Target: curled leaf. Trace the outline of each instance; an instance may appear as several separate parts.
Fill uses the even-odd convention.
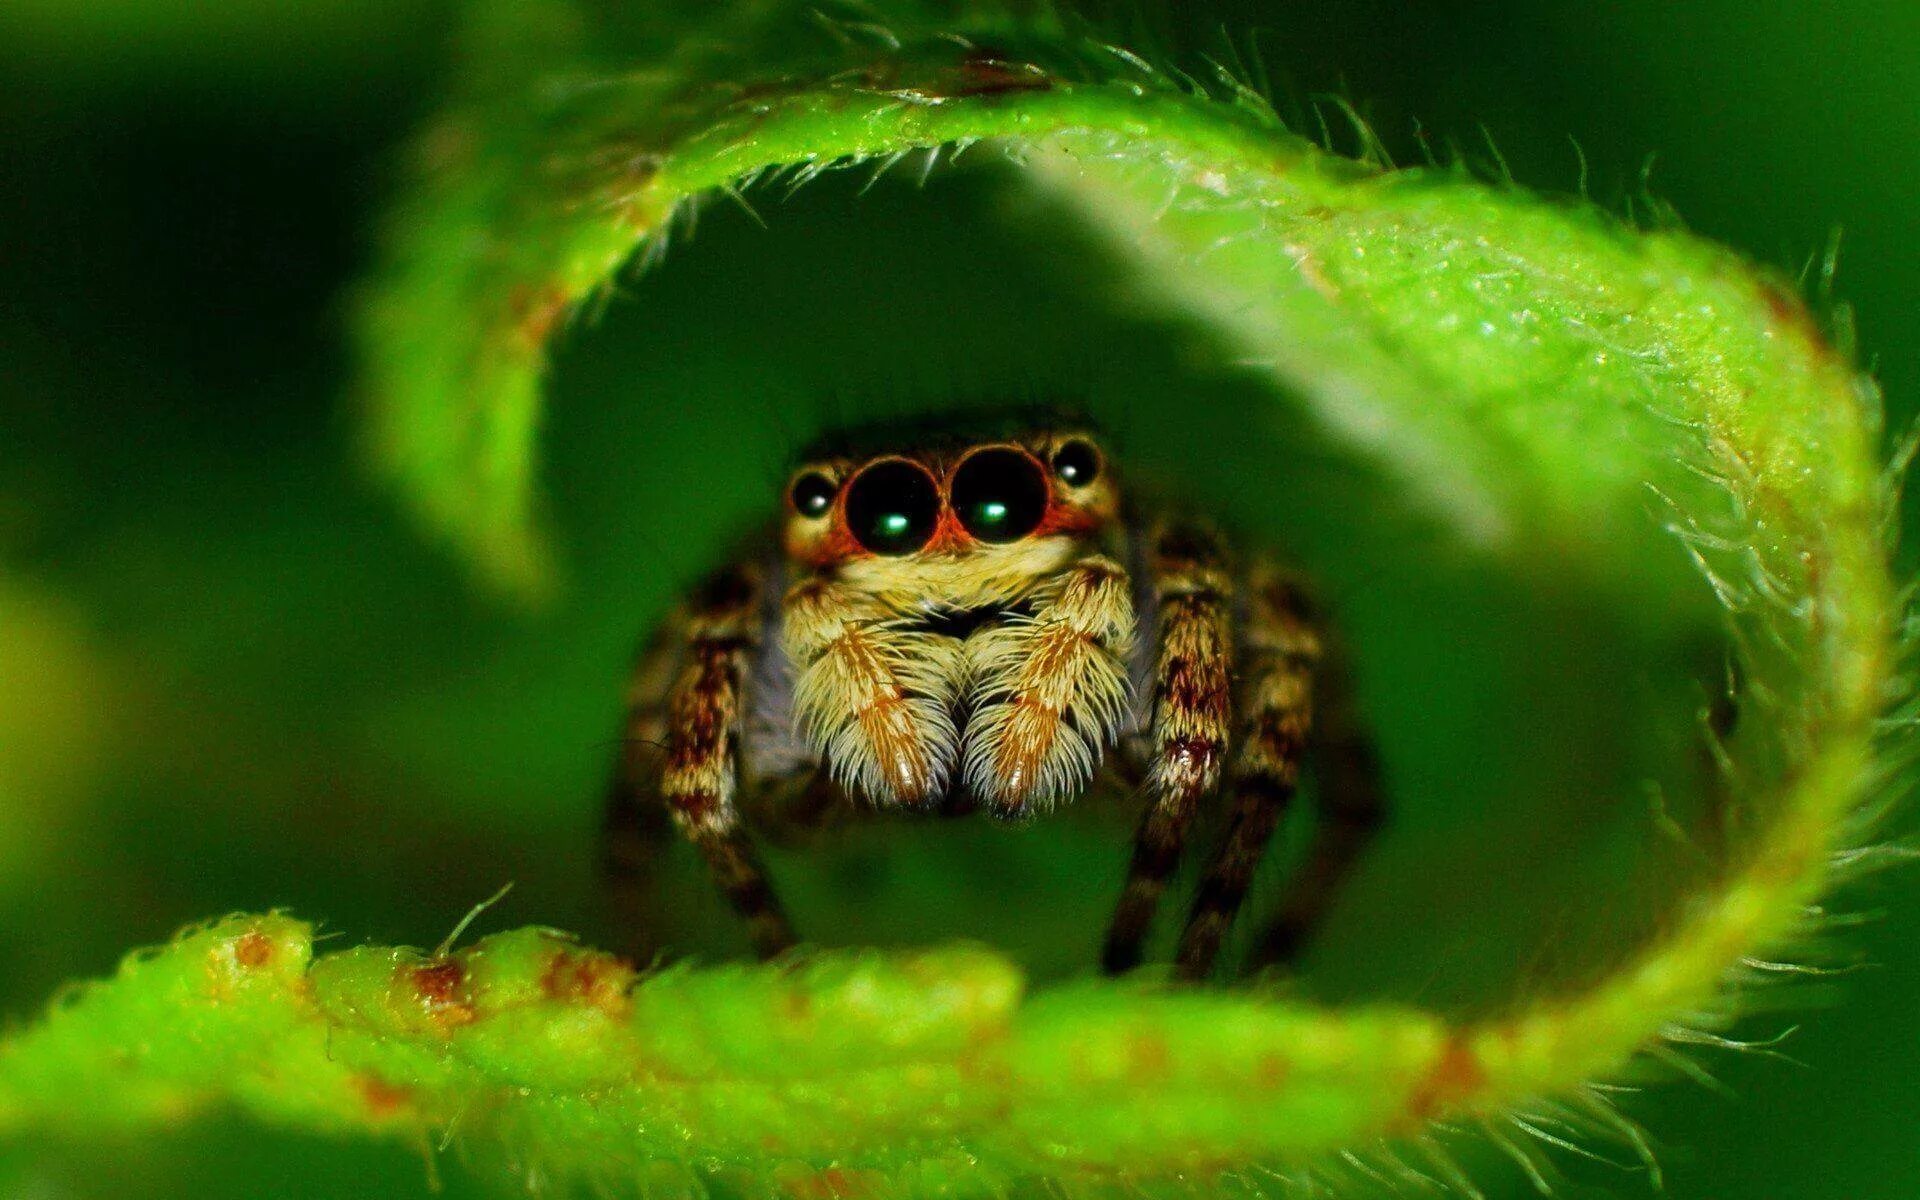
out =
[[[425,521],[496,583],[532,591],[552,578],[533,500],[541,385],[551,339],[637,259],[663,246],[677,210],[705,192],[975,146],[1007,156],[1010,185],[1037,189],[1104,236],[1145,297],[1195,322],[1395,481],[1395,501],[1426,510],[1490,563],[1555,573],[1620,605],[1722,622],[1734,647],[1736,717],[1707,722],[1716,783],[1739,814],[1700,876],[1676,891],[1658,928],[1558,986],[1470,1016],[1396,1005],[1319,1005],[1265,989],[1166,991],[1138,981],[1072,983],[1029,991],[1014,964],[985,949],[821,954],[794,965],[671,970],[637,979],[615,961],[536,930],[500,936],[450,958],[362,948],[312,960],[308,930],[285,917],[235,918],[139,959],[0,1049],[0,1125],[154,1122],[220,1102],[300,1125],[381,1132],[445,1126],[496,1137],[542,1170],[654,1181],[731,1178],[758,1189],[840,1188],[869,1175],[910,1191],[995,1190],[1038,1175],[1093,1187],[1178,1179],[1278,1181],[1421,1172],[1468,1188],[1445,1147],[1469,1125],[1536,1171],[1531,1147],[1601,1136],[1645,1146],[1596,1085],[1715,1033],[1746,983],[1791,955],[1810,907],[1858,857],[1864,799],[1885,777],[1877,720],[1898,694],[1897,607],[1882,533],[1889,504],[1874,391],[1781,281],[1695,236],[1629,228],[1586,206],[1555,203],[1446,170],[1396,171],[1334,157],[1284,130],[1258,101],[1224,83],[1211,96],[1117,48],[1051,24],[981,14],[830,23],[773,5],[741,9],[709,36],[635,42],[644,70],[596,40],[597,62],[556,50],[536,67],[494,71],[428,138],[426,168],[362,314],[368,424],[375,460]]]

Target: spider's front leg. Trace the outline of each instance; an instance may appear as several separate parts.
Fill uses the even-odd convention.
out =
[[[1147,807],[1137,831],[1128,873],[1102,952],[1102,968],[1116,974],[1139,964],[1150,922],[1178,862],[1199,801],[1218,786],[1227,749],[1231,714],[1231,583],[1217,538],[1205,530],[1176,522],[1151,532],[1146,554],[1155,606],[1156,647],[1152,666],[1154,685],[1147,717],[1151,761],[1146,773]]]
[[[681,633],[641,658],[630,693],[622,760],[609,796],[604,832],[609,873],[616,880],[634,880],[648,868],[660,831],[662,811],[701,854],[724,895],[746,922],[757,954],[768,958],[794,945],[795,938],[740,818],[741,746],[746,715],[745,686],[751,662],[761,640],[760,575],[756,568],[740,564],[717,573],[691,597]]]

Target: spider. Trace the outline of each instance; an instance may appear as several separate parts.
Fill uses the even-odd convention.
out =
[[[1314,927],[1383,816],[1372,756],[1331,640],[1294,579],[1258,554],[1237,558],[1209,522],[1133,504],[1099,438],[1089,431],[1029,428],[1007,437],[896,433],[890,442],[810,456],[790,477],[772,546],[713,572],[638,660],[630,686],[622,752],[607,805],[605,861],[617,880],[637,877],[672,825],[696,847],[763,958],[794,947],[797,938],[764,872],[748,828],[814,824],[839,807],[1026,821],[1101,787],[1145,797],[1131,857],[1099,961],[1109,974],[1133,968],[1201,805],[1218,796],[1230,808],[1177,944],[1176,973],[1190,980],[1207,975],[1294,790],[1310,745],[1316,756],[1322,818],[1304,862],[1252,952],[1255,963],[1285,961]]]

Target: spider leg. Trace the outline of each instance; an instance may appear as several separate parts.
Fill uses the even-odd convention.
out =
[[[1308,606],[1297,587],[1263,569],[1250,580],[1242,657],[1244,722],[1241,728],[1232,774],[1233,806],[1221,841],[1198,889],[1176,955],[1177,975],[1196,981],[1208,973],[1272,839],[1273,831],[1294,797],[1313,718],[1315,676],[1323,648]]]
[[[1358,860],[1383,826],[1387,811],[1373,739],[1360,716],[1349,669],[1336,639],[1329,638],[1317,676],[1318,708],[1311,746],[1318,789],[1318,823],[1303,866],[1287,885],[1272,918],[1252,950],[1249,966],[1290,963],[1321,924]]]
[[[1156,644],[1149,716],[1152,761],[1146,780],[1148,803],[1135,836],[1128,874],[1102,950],[1102,970],[1118,973],[1139,964],[1145,937],[1168,880],[1174,872],[1200,798],[1218,786],[1231,722],[1231,584],[1216,537],[1195,527],[1177,524],[1156,531],[1146,555],[1155,605]]]
[[[846,813],[848,802],[846,794],[817,762],[809,762],[786,774],[748,782],[747,786],[753,798],[747,806],[754,817],[754,826],[768,845],[784,847],[801,846]]]
[[[674,836],[666,808],[657,791],[660,769],[665,749],[667,701],[686,636],[684,618],[655,637],[636,658],[627,689],[620,749],[604,800],[599,847],[604,898],[610,909],[617,948],[638,962],[651,958],[661,947],[648,935],[650,902],[655,868]]]
[[[626,804],[616,799],[610,787],[600,835],[599,887],[595,896],[600,944],[628,961],[643,965],[658,961],[669,948],[654,915],[662,910],[656,867],[674,838],[663,808],[641,804]]]
[[[702,855],[722,893],[747,924],[750,940],[760,957],[772,957],[794,944],[795,938],[739,817],[740,753],[745,716],[744,687],[751,659],[760,642],[759,577],[749,566],[734,566],[717,573],[694,595],[678,643],[643,657],[630,695],[626,741],[609,799],[604,829],[607,862],[615,878],[638,876],[665,833],[661,812]],[[679,670],[662,692],[668,657],[680,660]],[[656,787],[659,804],[648,804]]]

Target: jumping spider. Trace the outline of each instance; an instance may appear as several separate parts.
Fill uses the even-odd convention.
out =
[[[1101,955],[1108,973],[1132,967],[1201,801],[1224,790],[1232,808],[1196,895],[1176,954],[1179,973],[1194,979],[1208,972],[1297,781],[1310,738],[1317,753],[1322,820],[1306,861],[1254,951],[1255,962],[1284,959],[1316,923],[1382,816],[1369,744],[1352,718],[1350,695],[1298,586],[1259,555],[1238,563],[1206,523],[1134,508],[1094,435],[1034,429],[1007,438],[903,437],[879,451],[815,456],[790,477],[775,548],[718,570],[639,659],[630,690],[622,758],[610,795],[606,826],[608,867],[632,879],[672,823],[699,851],[763,957],[796,943],[747,833],[750,822],[813,822],[840,805],[961,815],[979,810],[1006,822],[1046,813],[1096,787],[1104,769],[1146,797],[1129,868]]]

